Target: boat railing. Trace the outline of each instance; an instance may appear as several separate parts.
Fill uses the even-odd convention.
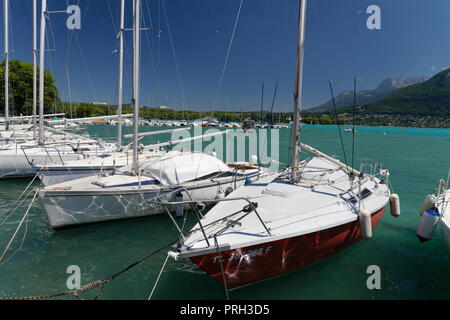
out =
[[[207,236],[203,225],[200,217],[204,218],[198,209],[196,205],[201,204],[216,203],[220,202],[237,201],[244,201],[248,203],[248,206],[245,206],[243,210],[238,213],[243,212],[247,213],[238,219],[240,220],[252,212],[254,212],[258,219],[261,223],[268,235],[268,237],[272,235],[269,228],[267,226],[256,209],[257,207],[256,203],[251,202],[249,198],[245,197],[228,197],[221,199],[215,199],[193,200],[191,196],[185,187],[181,187],[166,193],[161,194],[157,196],[152,199],[146,202],[153,205],[159,205],[165,207],[168,214],[176,226],[183,239],[184,236],[167,208],[168,205],[190,205],[196,214],[197,220],[199,227],[208,246],[211,246]],[[160,198],[166,197],[170,195],[179,193],[180,192],[185,192],[191,200],[175,201],[155,201]],[[208,226],[219,222],[224,220],[231,216],[235,215],[237,213],[234,213],[229,216],[223,217],[208,224]],[[223,232],[231,226],[227,225],[221,232]],[[248,208],[247,212],[245,208]]]
[[[31,165],[33,164],[33,161],[29,159],[29,158],[26,152],[26,149],[33,149],[37,147],[35,146],[20,146],[21,149],[28,163]],[[56,150],[57,153],[62,164],[63,165],[64,165],[64,161],[63,160],[59,149],[58,148],[58,144],[53,145],[55,146],[51,146],[52,148]],[[43,145],[40,147],[44,149],[45,151],[50,161],[50,162],[54,162],[47,148],[48,147],[50,147],[50,145]]]

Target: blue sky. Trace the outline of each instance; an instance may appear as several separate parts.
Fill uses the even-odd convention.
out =
[[[215,109],[240,110],[260,110],[261,82],[269,83],[265,86],[265,110],[270,108],[275,82],[280,82],[274,110],[289,112],[292,108],[292,95],[295,71],[297,0],[244,0],[221,89],[216,99],[221,74],[236,17],[241,0],[142,0],[145,26],[155,28],[142,33],[142,58],[141,103],[150,106],[165,105],[179,109],[185,109],[210,111]],[[355,75],[363,79],[358,83],[359,89],[373,89],[384,79],[391,77],[430,76],[450,65],[450,18],[450,0],[308,0],[303,104],[304,108],[316,106],[329,99],[328,80],[333,80],[335,93],[351,88]],[[62,100],[69,100],[67,73],[68,69],[72,102],[103,101],[115,104],[117,96],[117,41],[115,37],[119,12],[119,0],[47,0],[49,10],[65,10],[69,4],[79,4],[82,12],[82,28],[78,31],[68,31],[66,25],[67,14],[51,14],[48,31],[48,48],[46,66],[55,76]],[[11,59],[18,59],[31,62],[31,0],[11,0]],[[127,32],[124,101],[130,102],[131,66],[131,33]],[[374,4],[381,8],[381,30],[368,30],[366,8]],[[131,28],[131,0],[127,0],[127,24]],[[175,61],[171,42],[175,50]],[[3,31],[0,38],[3,45]]]

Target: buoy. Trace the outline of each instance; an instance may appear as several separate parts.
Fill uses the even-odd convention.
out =
[[[369,212],[366,210],[364,209],[359,212],[360,225],[361,231],[363,238],[368,239],[372,237],[372,227],[371,216]]]
[[[399,197],[397,194],[393,193],[394,194],[391,194],[389,199],[390,201],[390,211],[392,216],[396,217],[400,216],[400,211],[401,213],[400,206],[400,202]]]
[[[437,209],[435,207],[425,211],[422,217],[417,230],[416,234],[419,239],[420,242],[424,242],[432,239],[432,235],[436,225],[440,218],[440,215]]]
[[[427,195],[425,198],[423,203],[419,211],[420,216],[423,216],[425,211],[426,211],[434,207],[436,203],[436,196],[432,195]]]
[[[183,217],[184,213],[184,205],[182,204],[176,204],[176,216],[179,217]],[[183,194],[180,192],[178,192],[175,196],[175,202],[182,202],[183,200]]]
[[[258,157],[255,155],[251,155],[250,159],[250,163],[255,164],[259,163],[258,162]]]

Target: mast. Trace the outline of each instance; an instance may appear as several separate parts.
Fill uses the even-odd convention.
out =
[[[9,130],[9,73],[9,0],[4,0],[4,44],[5,66],[5,130]]]
[[[138,139],[139,117],[139,81],[140,45],[140,0],[135,0],[133,8],[133,75],[133,96],[132,100],[133,104],[133,165],[132,167],[135,175],[139,173],[138,156]]]
[[[33,105],[32,109],[33,117],[33,139],[36,140],[36,134],[37,118],[36,114],[37,100],[37,36],[36,32],[37,28],[37,5],[36,1],[38,0],[33,0],[33,41],[33,96]]]
[[[262,81],[261,91],[262,89],[261,94],[261,102],[260,119],[260,123],[263,123],[263,111],[264,95],[264,87],[265,83],[263,82]]]
[[[294,92],[294,110],[293,114],[292,141],[292,149],[291,168],[292,166],[291,180],[294,182],[298,181],[299,176],[297,171],[299,166],[300,159],[300,139],[299,135],[300,131],[300,118],[302,95],[303,70],[304,50],[306,15],[307,0],[299,0],[299,10],[298,33],[297,60],[296,86]]]
[[[123,87],[123,66],[124,44],[123,34],[124,28],[124,20],[125,0],[121,0],[121,12],[120,19],[119,42],[119,74],[118,91],[119,89],[118,96],[118,111],[117,109],[118,117],[117,119],[118,123],[118,136],[117,143],[119,147],[122,146],[122,121]]]
[[[41,14],[40,39],[40,54],[39,77],[39,133],[38,142],[40,146],[44,143],[43,130],[44,129],[43,125],[44,103],[44,76],[45,64],[44,66],[45,58],[45,36],[46,20],[45,22],[46,7],[47,5],[46,0],[42,0],[41,10]]]

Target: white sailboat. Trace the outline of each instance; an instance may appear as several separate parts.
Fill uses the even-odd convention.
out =
[[[215,157],[202,153],[177,151],[168,153],[160,158],[143,162],[139,161],[138,139],[139,113],[139,94],[140,0],[134,0],[133,12],[133,131],[132,164],[120,172],[104,177],[93,176],[57,184],[40,189],[39,193],[42,204],[52,227],[56,229],[66,227],[89,223],[111,220],[145,216],[164,212],[165,208],[148,204],[148,200],[165,195],[168,201],[180,196],[195,199],[211,199],[224,196],[228,188],[236,188],[243,184],[259,177],[262,171],[258,166],[246,163],[227,165]],[[159,147],[165,144],[175,144],[180,141],[172,141],[155,145]],[[180,190],[180,194],[174,194],[174,190]],[[225,133],[220,132],[209,136]]]
[[[88,157],[81,159],[66,161],[58,161],[49,163],[45,163],[33,165],[33,169],[38,175],[43,185],[48,186],[86,177],[97,175],[109,175],[130,164],[133,160],[132,156],[133,152],[131,145],[128,145],[109,152],[105,152],[100,155]],[[163,143],[139,146],[139,156],[138,161],[146,161],[151,159],[155,159],[161,156],[166,152],[163,147],[185,142],[205,137],[210,135],[183,139],[176,141],[171,141]],[[186,132],[188,129],[171,129],[167,130],[162,130],[140,133],[139,137],[158,135],[182,131]],[[131,135],[126,135],[123,137],[127,138]]]
[[[295,270],[319,261],[348,247],[364,237],[371,237],[372,229],[376,227],[384,212],[391,195],[387,182],[390,173],[386,170],[381,171],[381,175],[364,174],[309,146],[299,142],[299,130],[302,87],[303,53],[306,10],[306,0],[301,0],[299,12],[297,66],[294,117],[292,132],[292,151],[291,168],[282,173],[262,179],[253,185],[247,185],[237,189],[222,200],[212,200],[218,202],[187,234],[182,235],[180,240],[168,254],[175,259],[189,259],[227,289],[237,288]],[[299,158],[300,148],[315,155],[309,160],[300,162]]]
[[[432,239],[433,234],[436,227],[439,223],[445,242],[450,251],[450,189],[448,189],[448,183],[450,179],[450,170],[446,183],[443,179],[438,183],[435,194],[427,195],[419,211],[421,218],[416,234],[421,242],[425,242]]]
[[[257,166],[244,163],[227,165],[213,156],[202,153],[175,151],[168,153],[157,159],[140,162],[140,174],[135,176],[131,170],[132,165],[120,172],[106,176],[91,176],[41,188],[39,194],[44,209],[51,225],[55,229],[102,221],[147,216],[166,212],[164,207],[151,205],[148,201],[165,195],[166,201],[173,201],[177,197],[172,191],[181,189],[182,198],[203,199],[214,199],[218,197],[224,197],[230,190],[263,176],[262,172]],[[173,206],[168,210],[176,210]]]
[[[45,45],[46,13],[47,9],[46,0],[42,0],[41,13],[40,47],[39,100],[39,124],[39,129],[37,133],[34,126],[24,130],[16,130],[10,125],[11,117],[9,117],[8,103],[9,99],[8,90],[9,77],[8,66],[8,20],[9,16],[8,12],[9,0],[4,1],[5,25],[5,53],[6,57],[5,66],[5,127],[6,131],[2,132],[3,142],[0,148],[0,178],[23,177],[33,176],[37,173],[33,169],[32,164],[41,163],[41,164],[60,161],[61,162],[83,158],[90,156],[102,154],[114,150],[114,145],[91,139],[82,136],[64,132],[54,129],[44,127],[44,93]],[[34,93],[33,122],[36,124],[36,64],[36,26],[37,12],[36,1],[33,1],[33,54],[34,66],[33,83]],[[31,137],[31,130],[32,129],[33,137]]]

